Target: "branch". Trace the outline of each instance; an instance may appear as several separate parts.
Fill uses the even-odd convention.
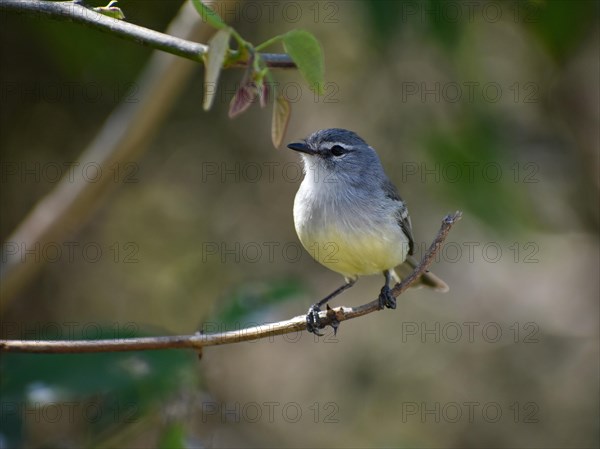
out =
[[[201,351],[203,347],[248,341],[305,330],[306,326],[306,318],[303,314],[288,320],[232,331],[210,334],[198,333],[194,335],[151,337],[105,340],[72,340],[54,341],[16,340],[0,340],[0,352],[57,353],[80,353],[170,349],[193,349]],[[460,220],[462,213],[458,211],[443,218],[441,227],[435,239],[419,264],[410,275],[394,286],[392,293],[396,298],[423,274],[428,270],[453,225]],[[339,322],[360,317],[379,310],[379,301],[375,300],[366,304],[354,308],[348,307],[329,308],[319,313],[323,326],[330,324],[335,320]]]
[[[0,10],[11,11],[32,15],[42,15],[57,20],[79,23],[133,42],[198,62],[202,62],[204,55],[208,53],[209,46],[175,37],[120,20],[106,16],[72,1],[59,2],[42,0],[1,0],[0,5]],[[287,54],[262,53],[261,58],[267,66],[274,68],[294,68],[295,64]],[[245,66],[248,61],[240,61],[237,66]]]

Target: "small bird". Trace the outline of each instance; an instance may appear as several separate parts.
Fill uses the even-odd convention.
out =
[[[414,241],[409,213],[395,186],[387,177],[375,150],[354,132],[344,129],[332,128],[317,131],[304,140],[288,144],[288,148],[301,153],[304,167],[304,178],[295,197],[293,213],[296,232],[303,246],[319,263],[344,276],[346,283],[309,308],[306,319],[308,331],[320,335],[318,329],[322,328],[319,316],[320,308],[330,300],[355,284],[358,276],[382,273],[385,277],[385,283],[379,294],[379,307],[396,309],[396,300],[390,288],[391,281],[401,281],[394,268],[400,265],[399,270],[403,276],[408,275],[418,263],[413,257]],[[447,284],[432,273],[426,272],[417,283],[444,292],[449,290]],[[337,332],[337,322],[332,325]]]

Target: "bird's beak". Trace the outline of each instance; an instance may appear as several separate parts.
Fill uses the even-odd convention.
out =
[[[311,148],[304,142],[295,142],[287,145],[288,148],[293,150],[311,155],[313,155],[317,152]]]

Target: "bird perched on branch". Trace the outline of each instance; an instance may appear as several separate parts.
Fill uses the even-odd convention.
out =
[[[296,195],[294,205],[294,218],[295,228],[302,245],[319,263],[344,276],[346,283],[309,308],[307,316],[307,330],[318,335],[321,327],[319,316],[320,308],[338,294],[354,285],[359,276],[382,273],[386,279],[379,295],[380,308],[396,309],[396,300],[389,285],[400,280],[395,267],[405,276],[417,265],[413,256],[414,241],[409,213],[395,186],[387,177],[375,150],[354,132],[344,129],[334,128],[317,131],[304,140],[289,144],[288,148],[300,152],[304,165],[304,178]],[[428,271],[415,285],[427,286],[442,292],[448,291],[447,283]]]

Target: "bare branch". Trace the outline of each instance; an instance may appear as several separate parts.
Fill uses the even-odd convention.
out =
[[[203,56],[208,52],[209,46],[148,29],[134,24],[106,16],[72,1],[61,2],[41,0],[1,0],[0,5],[0,10],[16,12],[31,15],[41,15],[57,20],[68,21],[83,24],[90,27],[133,42],[198,62],[202,62]],[[274,68],[294,68],[295,64],[287,54],[279,54],[263,53],[261,58],[267,66]],[[238,66],[245,66],[246,62],[241,62]]]
[[[212,334],[204,334],[200,333],[193,335],[152,337],[107,340],[51,341],[17,340],[0,340],[0,352],[57,353],[80,353],[172,349],[194,349],[200,351],[206,346],[237,343],[244,341],[248,341],[306,330],[306,318],[304,314],[287,320],[238,330]],[[392,292],[396,298],[423,274],[427,271],[441,247],[453,225],[461,218],[462,213],[458,211],[443,218],[441,227],[435,239],[427,251],[422,260],[412,273],[395,286]],[[326,311],[320,312],[321,321],[323,325],[331,324],[335,319],[339,322],[360,317],[379,310],[379,301],[375,300],[366,304],[354,308],[346,307],[330,308]]]

